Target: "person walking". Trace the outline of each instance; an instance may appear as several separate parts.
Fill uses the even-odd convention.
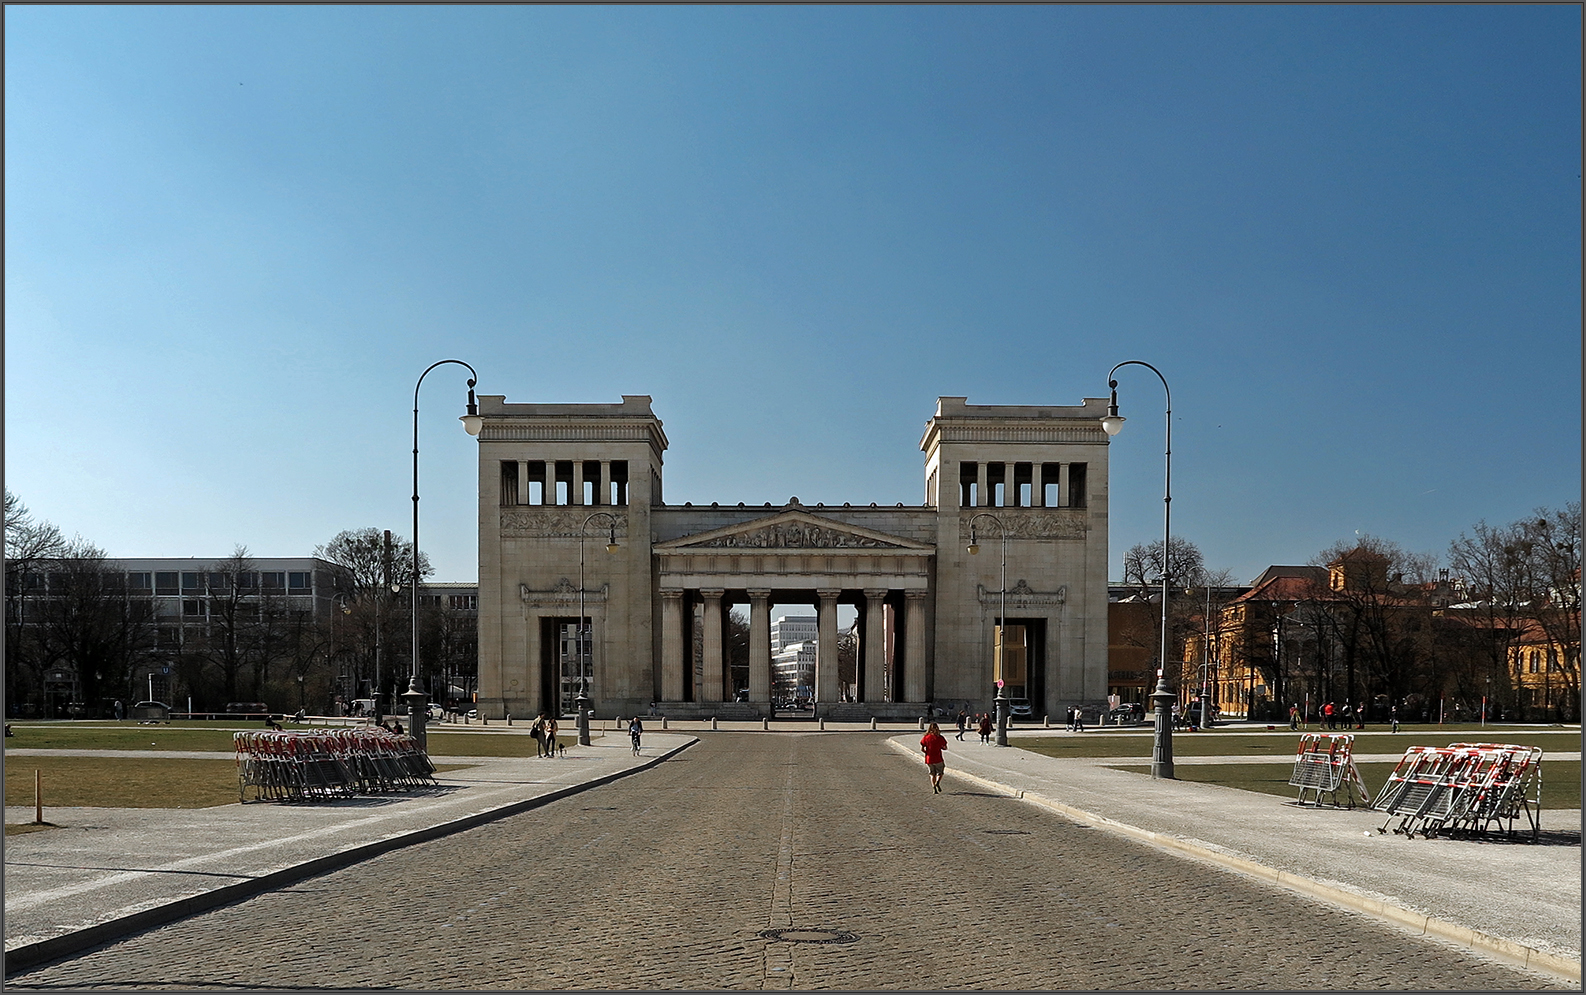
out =
[[[1073,731],[1077,733],[1082,733],[1084,729],[1083,712],[1081,707],[1075,707],[1073,711]]]
[[[943,752],[947,747],[947,743],[936,722],[931,722],[927,732],[922,738],[920,743],[929,775],[933,793],[941,793],[940,783],[945,767]]]
[[[956,717],[956,740],[962,741],[967,728],[967,715],[964,709],[960,708]]]
[[[1331,730],[1334,728],[1334,704],[1329,701],[1323,706],[1323,720],[1324,728]]]
[[[1075,708],[1072,706],[1068,706],[1065,713],[1065,726],[1067,731],[1074,732],[1074,726]]]
[[[634,716],[630,721],[628,729],[632,745],[632,749],[633,755],[638,756],[641,752],[641,739],[643,731],[642,723],[638,716]]]
[[[1391,732],[1395,734],[1399,731],[1399,720],[1398,707],[1395,705],[1390,708],[1390,714]]]
[[[1291,730],[1298,730],[1299,726],[1299,705],[1296,703],[1291,705],[1289,712],[1289,717]]]
[[[990,741],[990,737],[993,727],[993,722],[989,713],[981,713],[980,720],[978,726],[978,731],[981,743],[989,745]]]
[[[543,758],[546,752],[545,747],[545,731],[546,713],[541,712],[531,728],[531,734],[535,740],[537,748],[537,758]]]

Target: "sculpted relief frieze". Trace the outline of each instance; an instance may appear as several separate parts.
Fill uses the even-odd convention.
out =
[[[1086,523],[1083,513],[1076,513],[1058,509],[1033,509],[1022,511],[1004,508],[999,508],[992,511],[1003,523],[1009,539],[1031,539],[1040,540],[1063,539],[1083,539],[1086,531]],[[980,533],[983,541],[998,537],[994,526],[988,526]]]
[[[578,538],[585,523],[595,512],[610,513],[615,519],[618,537],[627,535],[627,516],[624,512],[603,507],[586,506],[570,507],[540,507],[505,509],[501,511],[501,532],[502,536],[525,537]],[[593,540],[606,534],[608,519],[600,517],[589,523],[588,537]]]
[[[575,608],[581,599],[577,585],[564,576],[553,588],[546,590],[535,590],[524,584],[520,584],[520,598],[527,608]],[[606,602],[609,592],[609,584],[603,584],[598,588],[592,588],[584,590],[582,599],[585,605],[602,605]]]
[[[901,548],[897,544],[817,525],[791,522],[771,525],[760,529],[721,536],[690,545],[699,548],[754,548],[777,549],[826,548]]]
[[[1009,588],[1006,595],[1006,601],[1010,610],[1016,607],[1047,606],[1062,605],[1066,603],[1066,586],[1061,586],[1054,591],[1048,592],[1035,591],[1030,587],[1025,579],[1020,579],[1017,584]],[[977,585],[977,597],[983,607],[996,608],[1002,603],[1002,592],[997,589],[989,589],[982,585]]]

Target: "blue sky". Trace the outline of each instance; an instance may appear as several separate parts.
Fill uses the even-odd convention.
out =
[[[1112,365],[1137,358],[1161,368],[1174,389],[1174,529],[1244,581],[1272,562],[1299,562],[1358,530],[1438,553],[1462,530],[1579,498],[1581,474],[1581,8],[1573,6],[1433,7],[18,7],[6,9],[5,479],[35,513],[122,556],[303,555],[344,527],[409,529],[412,383],[436,359],[460,357],[480,370],[479,390],[517,401],[602,401],[649,393],[672,441],[665,470],[668,501],[918,503],[923,487],[919,435],[940,394],[975,402],[1072,404],[1104,394]],[[423,544],[444,581],[476,577],[474,444],[458,427],[464,379],[445,367],[426,380],[422,402]],[[1162,393],[1148,371],[1127,370],[1119,390],[1129,427],[1112,443],[1112,575],[1128,546],[1160,536]]]

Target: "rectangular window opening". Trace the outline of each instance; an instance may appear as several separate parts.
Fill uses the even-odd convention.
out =
[[[547,503],[546,475],[546,461],[529,461],[527,465],[528,493],[525,503],[532,505],[543,505]]]
[[[1072,507],[1086,507],[1086,463],[1073,463],[1069,465],[1068,496],[1067,506]]]
[[[971,461],[960,462],[960,507],[975,507],[978,495],[978,463]]]
[[[1033,468],[1032,463],[1015,463],[1014,468],[1014,483],[1013,502],[1015,507],[1026,507],[1033,506],[1034,499]]]
[[[999,462],[987,463],[987,484],[990,506],[1001,507],[1007,507],[1006,464]]]
[[[582,499],[584,504],[592,505],[597,503],[597,497],[604,494],[601,484],[601,462],[597,460],[583,462],[583,492]]]
[[[502,460],[500,464],[500,504],[504,506],[516,505],[520,503],[519,494],[518,460]]]
[[[573,492],[573,461],[554,461],[554,503],[559,506],[568,506],[572,504]]]
[[[155,577],[155,589],[157,595],[175,595],[179,594],[178,581],[178,574],[174,572],[156,572]]]
[[[611,479],[609,483],[611,494],[611,504],[617,506],[626,506],[629,502],[629,472],[627,460],[610,462],[610,469]]]
[[[1041,468],[1041,498],[1042,506],[1052,508],[1059,507],[1061,503],[1059,486],[1060,478],[1060,463],[1042,463]]]

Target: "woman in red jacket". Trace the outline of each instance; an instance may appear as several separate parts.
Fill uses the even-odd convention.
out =
[[[931,722],[927,734],[920,741],[934,793],[941,793],[940,783],[945,767],[943,752],[948,744],[937,723]]]

